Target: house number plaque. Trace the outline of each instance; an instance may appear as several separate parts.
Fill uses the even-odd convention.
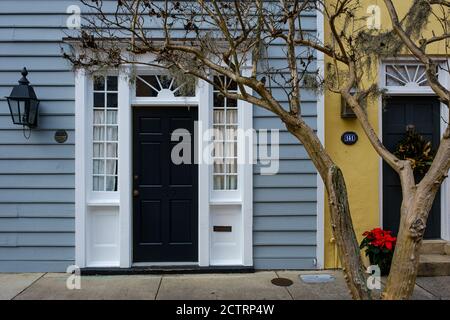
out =
[[[344,132],[341,137],[341,141],[345,144],[347,145],[351,145],[355,144],[358,140],[358,137],[357,133],[349,131],[348,132]]]

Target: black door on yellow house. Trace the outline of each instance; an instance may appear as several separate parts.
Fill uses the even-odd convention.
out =
[[[382,118],[383,126],[383,143],[390,151],[394,151],[398,143],[405,135],[407,126],[412,125],[416,132],[420,134],[427,141],[431,141],[434,151],[439,144],[440,136],[440,105],[438,99],[434,97],[420,97],[410,96],[408,97],[389,97],[384,102]],[[390,166],[383,162],[383,229],[392,230],[394,234],[397,234],[400,220],[400,209],[402,197],[399,178],[395,171],[390,168]],[[435,239],[440,238],[440,218],[441,214],[440,197],[440,191],[436,196],[433,206],[428,219],[424,238],[429,239]]]
[[[190,141],[194,142],[194,123],[197,119],[197,108],[177,107],[142,107],[134,108],[133,127],[133,193],[134,197],[133,230],[133,262],[194,262],[198,261],[197,230],[198,213],[197,208],[197,165],[193,163],[194,149],[194,143],[189,144],[175,150],[174,154],[185,156],[183,152],[190,150],[190,163],[176,163],[171,156],[174,147],[181,142],[189,142],[181,135],[190,136]],[[172,141],[173,132],[178,129],[182,129],[177,134],[176,140]]]

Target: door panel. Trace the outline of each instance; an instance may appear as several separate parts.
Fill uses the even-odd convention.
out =
[[[197,177],[197,166],[191,158],[191,163],[174,164],[171,159],[172,149],[179,143],[171,140],[172,131],[182,129],[190,133],[191,141],[195,141],[194,135],[194,122],[197,118],[197,108],[175,107],[160,108],[154,107],[134,108],[133,174],[134,196],[133,229],[133,239],[134,245],[133,262],[193,262],[198,261],[198,242]],[[184,144],[189,147],[192,159],[194,148],[193,144]]]
[[[440,104],[436,97],[390,97],[385,100],[385,105],[383,111],[383,143],[390,151],[394,151],[399,141],[404,137],[407,125],[411,124],[415,126],[415,130],[427,140],[432,142],[433,149],[436,150],[440,140]],[[383,227],[397,234],[400,220],[400,210],[402,198],[400,183],[399,178],[395,171],[390,168],[390,166],[383,162]],[[424,237],[427,239],[440,238],[440,192],[438,192],[428,219],[426,231]],[[418,176],[416,182],[421,178]]]

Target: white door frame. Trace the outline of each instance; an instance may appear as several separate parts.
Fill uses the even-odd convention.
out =
[[[159,99],[137,99],[133,96],[134,86],[130,80],[132,69],[131,65],[122,68],[119,78],[119,104],[125,107],[119,108],[119,175],[120,197],[120,241],[121,245],[120,252],[120,267],[127,268],[133,266],[133,223],[132,172],[133,156],[132,152],[133,138],[133,128],[132,124],[133,114],[133,107],[176,106],[186,106],[198,108],[198,117],[199,123],[209,123],[209,107],[211,98],[210,87],[206,82],[200,79],[197,91],[196,98],[190,99],[163,100]],[[202,162],[198,164],[198,262],[188,263],[203,266],[209,266],[209,200],[208,196],[209,184],[209,171],[208,165]],[[202,142],[202,129],[197,127],[197,133],[198,153],[202,152],[201,144]],[[135,265],[177,265],[174,263],[156,262],[158,263],[140,263]],[[146,72],[155,73],[155,69],[144,68]]]
[[[397,63],[412,63],[416,61],[412,58],[403,57],[400,59],[388,59],[384,60],[379,63],[379,87],[386,90],[386,93],[391,96],[436,96],[430,87],[415,88],[407,87],[390,87],[385,85],[385,64],[394,62]],[[441,185],[441,238],[445,240],[450,240],[450,182],[448,177]],[[380,156],[379,167],[379,213],[380,225],[383,226],[383,160]],[[383,103],[383,99],[381,96],[378,100],[378,108],[379,138],[382,142],[383,133],[382,129],[383,119],[382,113]],[[441,116],[440,134],[443,134],[447,125],[443,119],[448,119],[448,108],[441,102],[440,112]],[[442,80],[442,83],[448,87],[450,87],[450,74],[441,70],[439,76]]]
[[[204,160],[205,140],[205,131],[211,127],[212,119],[213,87],[207,82],[199,79],[195,97],[135,98],[134,72],[145,74],[161,74],[161,69],[145,67],[141,69],[134,66],[122,66],[113,74],[118,75],[118,191],[97,193],[94,198],[91,190],[91,175],[90,170],[92,142],[90,136],[91,129],[92,84],[91,75],[83,70],[77,71],[75,75],[75,107],[76,134],[75,185],[75,246],[76,264],[80,267],[114,267],[129,268],[133,266],[133,241],[132,222],[133,210],[132,187],[132,156],[133,134],[132,130],[133,106],[188,106],[198,108],[197,141],[197,159]],[[239,164],[240,193],[234,193],[236,198],[224,197],[212,197],[209,161],[199,161],[198,166],[198,260],[195,264],[201,266],[222,265],[227,266],[231,265],[252,266],[253,262],[253,197],[253,172],[251,163]],[[240,208],[237,224],[236,233],[239,249],[233,257],[222,256],[220,261],[211,261],[211,245],[213,241],[212,220],[218,215],[212,211],[218,206],[224,207],[228,206]],[[252,128],[252,105],[243,101],[238,101],[239,115],[239,125],[244,131]],[[97,245],[96,249],[103,250],[101,258],[91,253],[90,246],[94,241]],[[177,265],[173,263],[151,263],[155,265]],[[95,228],[91,225],[93,217],[97,218]],[[98,219],[107,216],[108,221]],[[98,236],[101,228],[101,240]],[[242,144],[239,149],[246,149]]]

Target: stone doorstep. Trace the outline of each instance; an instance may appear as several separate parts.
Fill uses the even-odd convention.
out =
[[[450,255],[438,254],[422,254],[420,257],[418,276],[450,276]]]
[[[449,248],[446,250],[450,250],[450,245],[447,241],[438,239],[434,240],[424,240],[421,247],[420,252],[422,254],[446,254],[445,250],[447,246]]]

